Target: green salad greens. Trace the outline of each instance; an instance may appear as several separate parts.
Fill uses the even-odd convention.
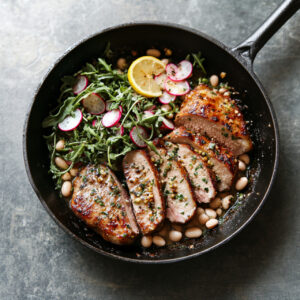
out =
[[[132,128],[137,125],[142,126],[148,131],[148,138],[143,140],[151,149],[155,150],[155,146],[153,142],[154,138],[162,137],[164,133],[161,129],[162,117],[170,117],[178,112],[181,100],[177,97],[175,101],[171,103],[168,111],[164,110],[156,98],[147,98],[136,93],[130,85],[127,78],[127,71],[121,72],[112,66],[108,57],[104,58],[100,58],[92,63],[88,63],[80,70],[72,76],[66,76],[62,78],[62,84],[60,90],[60,95],[57,100],[58,105],[43,121],[42,126],[47,132],[45,136],[50,155],[50,170],[56,183],[56,188],[60,188],[62,184],[61,176],[72,168],[91,163],[97,164],[105,162],[114,170],[119,170],[123,156],[128,152],[138,147],[130,139],[129,133]],[[121,105],[123,110],[120,122],[124,129],[124,134],[120,135],[120,129],[116,126],[109,128],[104,127],[101,122],[103,115],[94,115],[90,114],[85,111],[81,101],[91,93],[95,93],[101,96],[109,105],[110,110],[119,108]],[[80,109],[83,115],[83,119],[78,127],[71,131],[62,131],[58,128],[58,124],[63,121],[66,117],[72,115],[76,109]],[[189,83],[193,86],[197,84],[200,76],[205,77],[206,73],[202,63],[201,53],[189,55],[187,58],[193,62],[195,73],[198,69],[199,76],[190,78]],[[73,87],[79,74],[87,77],[89,84],[82,92],[77,95],[73,94]],[[55,163],[55,157],[60,157],[66,161],[69,166],[67,170],[61,170]],[[63,149],[56,151],[56,144],[59,140],[63,140],[65,144]],[[155,114],[151,115],[144,115],[145,110],[150,110]]]

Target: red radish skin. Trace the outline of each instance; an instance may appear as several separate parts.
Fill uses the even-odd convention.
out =
[[[165,82],[165,89],[168,94],[176,96],[181,96],[186,94],[190,91],[190,87],[187,81],[186,80],[177,82],[176,82],[169,79]]]
[[[162,122],[161,129],[166,130],[174,130],[175,127],[173,122],[163,117],[161,117]]]
[[[119,135],[123,136],[124,134],[124,129],[123,124],[122,126],[119,122],[117,125],[116,123],[116,127],[118,127],[119,128],[118,133]]]
[[[120,120],[122,115],[120,110],[119,109],[115,109],[105,113],[101,121],[104,127],[109,128],[115,126]]]
[[[78,127],[81,122],[83,117],[82,113],[80,109],[76,109],[74,113],[75,114],[74,118],[73,116],[67,116],[62,122],[58,124],[58,128],[62,131],[69,131],[73,130]]]
[[[180,81],[184,80],[188,78],[192,75],[193,68],[192,64],[188,61],[187,60],[183,60],[177,65],[177,69],[178,68],[174,78],[171,78],[172,80],[177,82]]]
[[[134,126],[131,130],[129,135],[133,143],[137,146],[141,148],[143,148],[147,147],[147,145],[139,136],[139,135],[141,136],[145,139],[148,138],[148,134],[145,128],[141,126]],[[139,131],[139,134],[138,133]]]
[[[167,75],[168,78],[175,81],[176,79],[177,81],[176,75],[178,71],[178,67],[174,64],[173,63],[169,63],[166,67],[166,71]]]
[[[160,103],[165,104],[169,104],[171,102],[175,101],[176,97],[177,96],[171,95],[165,91],[164,91],[162,95],[163,96],[161,96],[158,98]]]
[[[123,112],[123,107],[121,106],[119,106],[119,109],[122,115]]]
[[[79,94],[83,91],[85,90],[88,85],[88,80],[86,76],[81,75],[80,74],[77,78],[75,85],[73,87],[73,92],[75,95]]]
[[[164,84],[166,80],[168,77],[166,73],[162,73],[160,74],[155,76],[155,78],[154,78],[156,83],[160,86],[161,89],[164,89]]]
[[[82,100],[82,104],[87,112],[93,115],[99,115],[105,112],[106,106],[105,102],[101,96],[95,93],[92,93],[90,94]]]
[[[97,120],[93,120],[92,125],[94,127],[98,126],[97,125]]]
[[[144,111],[144,115],[146,119],[147,118],[150,117],[154,115],[154,112],[149,110],[145,110],[147,111]]]

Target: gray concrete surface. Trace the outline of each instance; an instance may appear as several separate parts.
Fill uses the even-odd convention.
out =
[[[279,120],[281,136],[281,154],[279,174],[276,184],[263,210],[241,234],[228,244],[200,258],[172,265],[154,266],[130,265],[99,256],[74,241],[57,226],[44,210],[30,186],[25,173],[22,154],[22,129],[26,109],[31,101],[34,90],[47,69],[66,48],[87,35],[109,26],[124,22],[140,20],[157,20],[178,23],[199,29],[233,47],[254,30],[278,4],[280,0],[261,1],[257,0],[246,1],[224,0],[198,1],[132,0],[90,1],[68,0],[1,0],[0,5],[0,99],[1,103],[0,116],[0,255],[0,299],[207,299],[300,299],[300,293],[300,198],[299,182],[300,94],[299,86],[300,72],[300,14],[295,15],[268,43],[259,54],[255,63],[255,71],[265,86],[273,103]]]

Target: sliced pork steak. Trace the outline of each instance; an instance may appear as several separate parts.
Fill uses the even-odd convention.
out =
[[[193,133],[187,130],[182,126],[174,130],[163,139],[174,143],[178,143],[187,144],[193,147],[196,152],[200,154],[203,158],[206,157],[208,164],[212,166],[212,170],[215,172],[216,176],[218,190],[221,191],[229,190],[232,184],[237,171],[237,159],[233,155],[231,151],[224,147],[200,134]]]
[[[176,151],[168,151],[160,145],[157,148],[158,153],[150,151],[151,158],[158,170],[160,175],[160,179],[163,187],[163,192],[166,199],[167,207],[166,216],[171,222],[180,223],[186,223],[192,218],[196,210],[196,205],[195,196],[188,178],[188,175],[186,171],[176,160]]]
[[[192,186],[196,197],[198,202],[209,203],[216,195],[216,177],[210,166],[207,163],[201,155],[192,150],[191,146],[184,144],[174,144],[167,142],[170,146],[170,148],[177,150],[177,154],[178,160],[182,166],[186,169]]]
[[[74,189],[72,198],[70,202],[70,206],[75,215],[85,222],[88,226],[92,228],[106,240],[112,243],[120,245],[131,244],[139,233],[139,231],[132,210],[130,200],[128,195],[112,171],[107,167],[103,165],[96,166],[94,165],[88,165],[82,169],[73,182]]]
[[[145,235],[150,233],[157,229],[159,225],[163,222],[165,215],[165,205],[163,196],[161,192],[161,188],[157,171],[154,167],[149,156],[145,150],[135,150],[126,154],[123,160],[123,169],[127,184],[129,189],[133,207],[137,222],[140,228],[141,232]]]
[[[246,124],[244,120],[243,116],[235,102],[229,96],[225,96],[219,92],[215,92],[205,84],[201,84],[186,95],[181,107],[180,112],[176,115],[175,122],[176,126],[183,126],[189,130],[197,132],[215,139],[215,140],[224,145],[231,150],[234,155],[239,155],[249,151],[252,149],[252,142],[246,128]]]

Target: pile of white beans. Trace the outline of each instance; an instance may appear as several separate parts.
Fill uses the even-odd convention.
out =
[[[151,235],[143,236],[141,239],[141,245],[145,248],[149,248],[153,244],[158,247],[162,247],[168,244],[178,242],[184,238],[197,238],[201,237],[204,230],[215,228],[219,223],[218,218],[222,216],[230,207],[233,203],[234,196],[227,193],[221,193],[219,197],[216,197],[213,201],[209,203],[209,207],[206,208],[202,207],[198,207],[195,216],[186,224],[182,225],[166,222],[163,228],[158,232]],[[246,153],[238,157],[238,167],[239,171],[243,172],[246,170],[246,166],[250,163],[250,158]],[[236,181],[235,186],[236,191],[242,191],[248,184],[248,177],[242,176]]]
[[[76,168],[71,168],[68,172],[64,173],[61,178],[62,178],[63,182],[61,189],[61,194],[65,197],[70,197],[72,193],[72,178],[73,178],[78,174],[79,170]],[[67,170],[69,167],[65,160],[58,156],[54,159],[56,166],[62,170]],[[59,151],[63,150],[65,146],[65,141],[63,140],[59,140],[56,144],[56,150]]]

